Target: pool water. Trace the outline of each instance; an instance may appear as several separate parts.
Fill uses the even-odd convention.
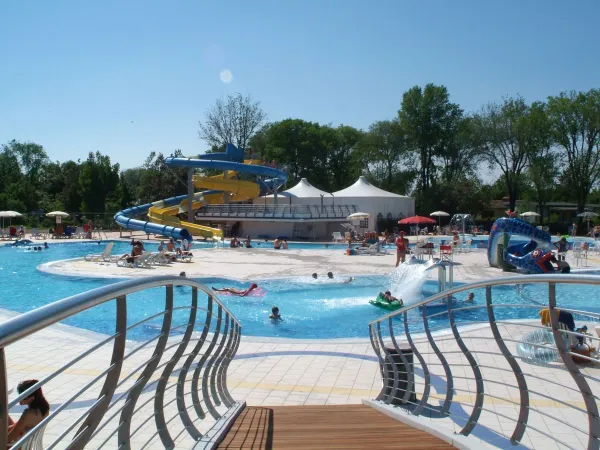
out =
[[[402,290],[414,284],[410,278],[385,275],[358,277],[350,283],[344,283],[347,276],[331,279],[304,277],[280,280],[256,280],[264,296],[240,297],[220,295],[222,301],[242,324],[244,335],[312,339],[368,337],[368,323],[388,312],[367,303],[382,291],[391,287],[394,295],[402,295],[408,303],[422,299],[436,292],[437,272],[431,271],[424,274],[429,277],[415,294]],[[4,289],[0,301],[0,308],[20,312],[28,311],[57,300],[118,281],[114,279],[94,278],[53,275],[38,271],[36,267],[45,262],[80,257],[90,253],[100,253],[106,244],[76,242],[51,245],[49,249],[37,253],[11,247],[0,247],[0,281]],[[600,313],[599,288],[594,286],[579,286],[557,285],[557,305]],[[502,286],[492,288],[494,303],[516,304],[523,303],[543,303],[547,301],[547,287],[540,285],[525,285],[520,287]],[[163,287],[129,295],[128,322],[132,324],[162,310],[165,297]],[[67,324],[107,334],[114,332],[114,306],[112,302],[65,320]],[[508,307],[496,309],[497,319],[537,319],[537,309],[529,308]],[[161,321],[155,320],[131,331],[127,338],[140,340],[156,334]],[[458,322],[487,321],[486,309],[482,309],[463,311],[456,314]],[[207,286],[246,288],[249,283],[219,278],[199,278]],[[177,287],[175,291],[175,306],[189,305],[189,288]],[[411,330],[423,330],[419,309],[410,312]],[[431,328],[448,326],[447,314],[430,319]],[[279,306],[283,320],[276,324],[268,318],[273,305]],[[130,248],[129,243],[115,242],[115,254],[127,252]],[[476,303],[483,304],[485,295],[483,290],[474,290]],[[175,313],[175,322],[183,323],[187,316],[183,310]]]

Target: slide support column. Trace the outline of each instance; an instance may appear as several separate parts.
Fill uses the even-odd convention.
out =
[[[188,203],[187,204],[187,221],[191,223],[195,223],[195,219],[193,209],[193,202],[194,188],[193,179],[194,169],[190,167],[188,170],[187,196]]]

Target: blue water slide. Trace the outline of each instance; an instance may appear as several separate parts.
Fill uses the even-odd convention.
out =
[[[490,232],[487,254],[490,266],[497,267],[504,261],[518,268],[520,271],[528,273],[544,273],[536,261],[550,251],[551,237],[548,232],[538,229],[529,223],[517,218],[500,218],[495,221]],[[516,244],[509,246],[506,245],[511,236],[519,236],[528,239],[530,242]],[[498,246],[501,242],[505,244],[503,256],[497,253]]]
[[[244,164],[244,151],[231,144],[227,144],[225,152],[200,155],[194,158],[184,158],[170,157],[165,159],[165,165],[175,167],[200,168],[223,170],[228,170],[252,174],[264,177],[271,177],[271,179],[262,180],[258,183],[261,188],[261,195],[264,195],[265,191],[276,189],[284,183],[288,177],[286,173],[275,168],[262,166]],[[147,213],[152,206],[167,207],[176,205],[187,199],[187,195],[181,195],[164,200],[132,207],[118,212],[113,219],[121,226],[127,229],[142,231],[154,234],[158,234],[176,239],[184,239],[192,240],[192,236],[187,229],[169,226],[142,220],[134,218]],[[204,191],[204,194],[213,194],[220,191]]]
[[[136,206],[117,212],[114,219],[119,225],[127,229],[141,231],[153,234],[157,234],[176,239],[186,239],[192,242],[192,237],[187,229],[158,224],[133,218],[147,213],[152,206],[158,206],[167,207],[176,205],[188,197],[185,195],[180,195],[162,201]]]

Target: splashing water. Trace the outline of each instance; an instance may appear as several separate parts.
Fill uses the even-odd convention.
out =
[[[429,274],[428,270],[432,267],[431,263],[424,264],[416,263],[411,263],[409,260],[393,270],[390,275],[390,290],[393,296],[399,298],[403,298],[404,305],[414,303],[422,299],[421,289]]]

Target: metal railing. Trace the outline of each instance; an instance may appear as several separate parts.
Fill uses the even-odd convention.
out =
[[[184,277],[161,276],[117,283],[96,289],[52,303],[10,319],[0,325],[0,449],[7,446],[8,411],[41,387],[52,406],[50,413],[36,426],[12,444],[16,450],[44,432],[44,448],[101,448],[120,449],[158,447],[171,448],[211,448],[228,422],[234,419],[244,405],[233,401],[227,386],[227,371],[240,343],[241,325],[206,286]],[[101,320],[112,324],[110,334],[91,339],[57,338],[55,328],[47,329],[51,325],[77,316],[84,320]],[[40,379],[38,383],[9,401],[9,380],[24,370]],[[39,348],[46,339],[44,362],[33,360],[28,348]]]
[[[255,218],[282,219],[303,220],[307,219],[318,220],[334,219],[335,220],[345,220],[351,214],[357,211],[356,205],[289,205],[281,204],[277,205],[245,204],[220,204],[218,205],[206,205],[196,211],[196,218],[216,217],[239,218]]]
[[[600,341],[594,329],[600,319],[600,314],[568,308],[569,298],[573,297],[573,285],[577,285],[578,295],[594,301],[598,298],[596,287],[600,286],[600,277],[591,275],[528,275],[481,281],[449,289],[369,323],[371,342],[379,361],[383,387],[374,404],[384,408],[401,409],[397,412],[420,416],[432,426],[466,436],[473,435],[494,446],[504,448],[521,443],[527,447],[547,448],[544,442],[562,448],[599,449],[600,427],[598,404],[600,392],[600,355],[594,351]],[[471,303],[458,301],[454,295],[466,291],[476,293],[481,300]],[[569,324],[569,316],[579,325],[587,325],[591,335]],[[551,322],[543,325],[539,317],[545,317]]]

